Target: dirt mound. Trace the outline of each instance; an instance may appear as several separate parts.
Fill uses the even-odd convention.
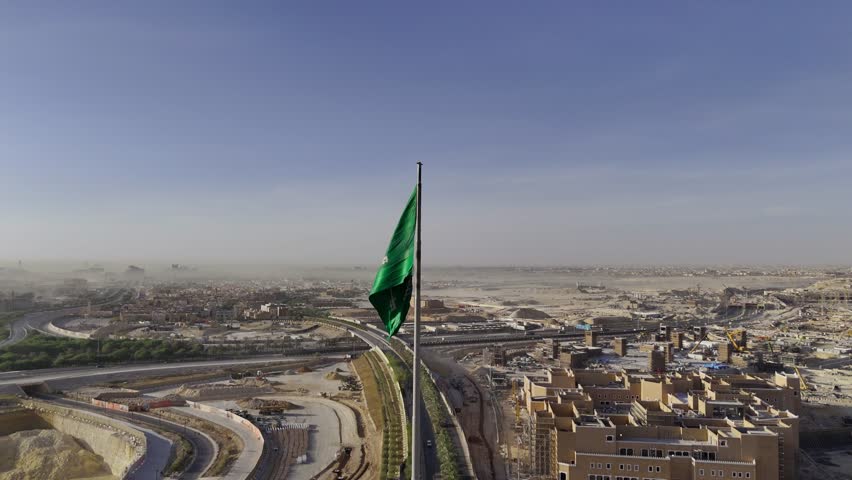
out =
[[[258,410],[265,409],[292,410],[301,408],[301,406],[285,400],[264,399],[256,398],[246,398],[236,402],[239,407],[246,409],[256,409]]]
[[[333,372],[328,372],[330,373],[326,374],[325,379],[330,380],[335,380],[340,381],[344,380],[349,377],[342,375],[336,371]]]
[[[311,368],[307,366],[302,366],[295,370],[296,373],[307,373],[315,371]]]
[[[516,310],[511,314],[511,318],[530,319],[536,320],[547,319],[551,316],[542,311],[532,308],[520,308]]]
[[[99,456],[81,446],[73,437],[54,430],[26,430],[0,438],[0,480],[17,480],[63,478],[110,478],[110,470]]]

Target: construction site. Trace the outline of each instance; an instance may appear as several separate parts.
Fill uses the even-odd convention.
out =
[[[656,382],[671,376],[703,375],[714,382],[731,383],[755,390],[767,407],[795,419],[796,437],[807,439],[828,435],[833,441],[802,442],[802,450],[793,454],[797,461],[786,466],[785,478],[845,478],[852,445],[852,287],[848,278],[739,278],[742,287],[727,287],[725,279],[704,280],[704,286],[677,288],[691,280],[649,277],[629,280],[631,290],[625,290],[626,279],[581,283],[565,289],[550,285],[467,287],[457,284],[439,295],[441,311],[432,314],[433,330],[422,337],[428,342],[427,364],[440,376],[439,385],[445,391],[463,427],[479,478],[560,478],[558,466],[543,471],[535,458],[535,424],[539,409],[523,393],[524,379],[544,376],[554,368],[608,372],[630,374],[634,381]],[[694,415],[744,417],[746,397],[738,397],[734,404],[718,398]],[[653,411],[670,411],[676,425],[690,416],[673,404],[663,407],[646,405],[640,395],[640,408],[627,423],[646,424]],[[628,414],[637,404],[629,397],[591,400],[598,413],[611,409]],[[471,323],[470,331],[454,333],[453,320]],[[775,473],[750,471],[751,478],[774,478]],[[586,478],[589,472],[568,474],[562,478]],[[684,478],[670,471],[665,477],[655,472],[655,478]],[[578,388],[591,392],[600,387],[587,383]],[[795,407],[781,396],[776,391],[796,398]],[[487,290],[490,301],[475,295]],[[531,318],[520,321],[514,311]],[[770,418],[758,412],[755,418]]]

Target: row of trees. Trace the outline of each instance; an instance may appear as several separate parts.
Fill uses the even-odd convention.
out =
[[[10,346],[0,352],[0,371],[88,365],[99,363],[124,363],[136,361],[168,361],[203,358],[207,355],[202,345],[193,342],[147,339],[141,340],[125,339],[89,340],[54,337],[35,333],[18,343]]]
[[[421,377],[420,382],[421,392],[436,438],[436,447],[442,478],[449,480],[457,480],[461,478],[461,473],[458,463],[458,452],[450,435],[445,426],[451,422],[446,408],[433,380],[425,368],[421,368],[420,373]],[[392,349],[409,365],[413,365],[413,356],[400,339],[394,337],[391,342]],[[401,376],[406,383],[400,383],[403,387],[410,381],[411,374],[409,369],[408,376]],[[401,379],[398,372],[396,378]]]
[[[380,475],[381,479],[394,478],[400,478],[400,466],[404,460],[403,455],[404,447],[403,443],[406,439],[401,422],[403,405],[399,404],[394,388],[399,388],[386,373],[382,360],[373,352],[367,352],[367,357],[375,376],[382,401],[383,427],[382,460]]]

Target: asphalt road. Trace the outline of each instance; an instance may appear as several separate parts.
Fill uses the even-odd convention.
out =
[[[435,436],[425,403],[421,395],[420,407],[420,411],[424,413],[421,417],[420,429],[422,446],[421,450],[422,456],[420,460],[421,470],[424,479],[431,480],[440,472],[440,465],[435,448],[436,442]],[[367,330],[358,329],[351,326],[348,322],[340,320],[331,320],[335,323],[348,328],[356,335],[372,346],[380,348],[387,354],[396,355],[386,338],[381,334]],[[411,422],[411,405],[412,393],[407,389],[403,393],[403,398],[406,405],[406,415]],[[427,449],[426,444],[428,440],[434,446]],[[406,476],[409,476],[411,472],[405,472]]]
[[[280,362],[284,360],[312,359],[316,356],[286,357],[279,356],[267,356],[244,359],[214,360],[208,361],[186,362],[167,364],[162,363],[146,364],[136,364],[128,366],[118,366],[102,368],[87,367],[79,368],[62,368],[6,372],[0,373],[0,385],[16,384],[21,385],[30,385],[46,381],[57,380],[86,379],[90,378],[93,382],[98,381],[97,377],[102,377],[120,374],[157,372],[166,374],[170,370],[179,370],[196,368],[219,367],[225,367],[239,365],[254,365],[275,362]]]
[[[67,315],[75,314],[80,312],[82,307],[75,307],[66,309],[50,311],[29,313],[15,320],[10,327],[10,336],[6,339],[0,342],[0,348],[15,344],[25,339],[29,332],[34,330],[48,333],[44,330],[49,322]]]
[[[79,314],[86,307],[73,307],[62,309],[29,313],[15,320],[10,326],[10,336],[0,342],[0,348],[15,344],[25,339],[30,331],[38,331],[48,334],[45,330],[47,324],[51,321],[67,315]],[[101,306],[111,304],[118,301],[123,298],[127,291],[123,289],[119,289],[108,297],[103,301],[92,305],[93,306]]]
[[[201,478],[203,474],[212,464],[217,453],[217,447],[211,438],[199,431],[171,421],[165,420],[155,415],[116,411],[99,408],[89,404],[53,396],[42,396],[44,400],[72,408],[94,412],[98,414],[133,424],[172,432],[186,439],[193,446],[193,459],[179,478],[188,480]]]

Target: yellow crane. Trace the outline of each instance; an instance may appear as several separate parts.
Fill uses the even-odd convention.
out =
[[[733,336],[732,331],[726,330],[725,331],[726,335],[737,352],[741,352],[745,351],[746,347],[745,345],[739,345],[736,341]]]
[[[807,383],[804,377],[797,366],[794,366],[794,369],[800,379],[801,384],[804,389],[809,391],[811,390],[811,386],[807,384]]]

